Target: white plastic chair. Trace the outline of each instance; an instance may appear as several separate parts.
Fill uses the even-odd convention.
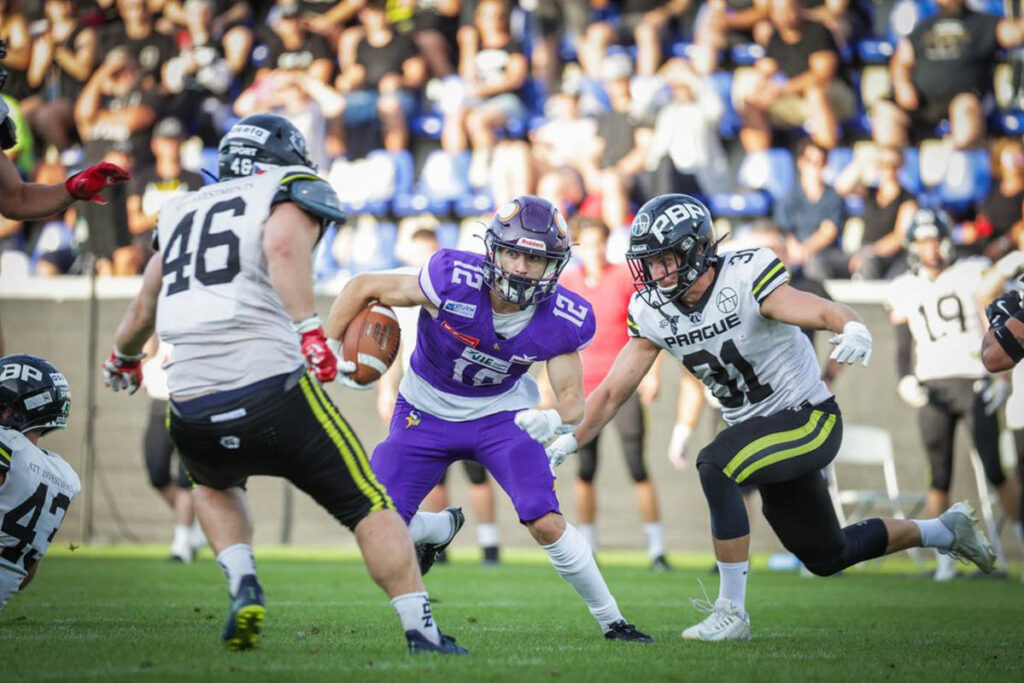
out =
[[[866,518],[871,510],[881,504],[891,509],[892,516],[898,519],[906,519],[914,516],[925,506],[925,493],[900,493],[896,472],[892,437],[886,429],[867,425],[845,425],[842,444],[836,458],[827,470],[829,487],[838,519],[843,526]],[[836,473],[836,467],[856,466],[881,468],[884,481],[884,489],[840,489]],[[923,566],[924,561],[917,549],[909,549],[910,555],[919,566]],[[848,515],[844,511],[849,505],[853,508]]]

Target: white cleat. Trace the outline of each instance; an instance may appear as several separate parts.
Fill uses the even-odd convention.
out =
[[[936,569],[933,578],[935,581],[944,582],[950,581],[956,578],[956,570],[955,561],[952,556],[940,553],[937,557]]]
[[[953,505],[939,516],[939,520],[954,534],[954,540],[951,546],[945,549],[936,549],[939,553],[949,555],[965,563],[974,563],[987,575],[995,570],[996,556],[978,521],[970,504],[965,501]]]
[[[681,635],[683,639],[690,640],[713,641],[736,640],[749,640],[751,636],[749,620],[749,615],[742,611],[733,601],[720,597],[713,605],[708,600],[691,599],[692,604],[699,611],[708,613],[707,617],[699,623],[684,630]]]

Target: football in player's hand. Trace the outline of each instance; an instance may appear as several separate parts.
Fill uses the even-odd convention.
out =
[[[356,363],[356,371],[348,376],[360,384],[368,384],[377,380],[395,360],[400,344],[400,329],[395,312],[388,306],[377,303],[371,303],[358,313],[348,326],[345,332],[342,347],[345,360]]]

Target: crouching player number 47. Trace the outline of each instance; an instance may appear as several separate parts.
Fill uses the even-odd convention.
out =
[[[697,468],[710,511],[713,543],[721,578],[717,602],[697,601],[709,616],[683,632],[684,639],[733,640],[750,638],[750,620],[745,608],[750,526],[739,487],[745,483],[759,487],[764,515],[784,545],[816,575],[830,575],[859,562],[915,546],[934,547],[976,564],[991,573],[995,558],[968,505],[960,502],[933,520],[871,519],[840,529],[822,471],[836,456],[842,437],[842,418],[836,401],[820,378],[821,372],[811,344],[799,328],[835,331],[833,358],[842,363],[868,362],[872,346],[871,334],[851,308],[792,288],[784,265],[766,248],[718,253],[708,208],[691,196],[675,194],[656,197],[643,205],[633,221],[627,256],[637,287],[629,308],[628,329],[630,338],[603,381],[587,400],[584,422],[573,433],[560,436],[547,449],[553,466],[594,438],[636,388],[662,348],[672,354],[719,398],[728,427],[698,453]]]

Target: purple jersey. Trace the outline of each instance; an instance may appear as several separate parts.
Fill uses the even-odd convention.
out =
[[[589,302],[559,285],[552,296],[538,304],[525,328],[509,338],[502,338],[495,331],[489,288],[485,286],[481,268],[483,256],[470,252],[445,249],[434,254],[419,276],[421,289],[438,310],[436,319],[424,310],[419,319],[416,346],[411,359],[409,382],[403,381],[402,394],[420,409],[435,413],[433,402],[425,394],[434,393],[485,404],[497,410],[515,409],[506,401],[499,407],[493,399],[516,391],[517,386],[533,380],[526,374],[532,364],[581,349],[591,341],[595,331],[595,318]],[[448,419],[468,419],[482,416],[481,411],[472,412]]]

